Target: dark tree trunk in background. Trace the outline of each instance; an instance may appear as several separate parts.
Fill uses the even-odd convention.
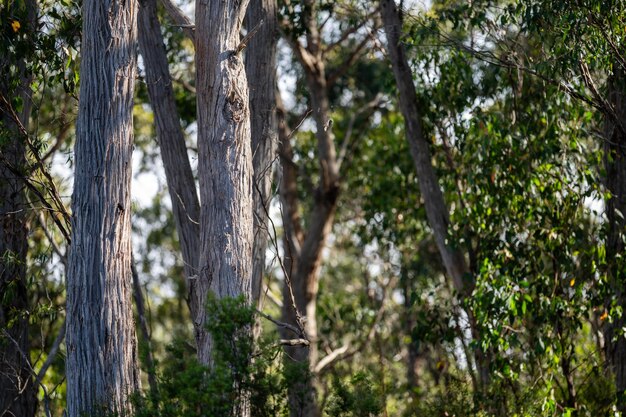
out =
[[[199,175],[201,206],[200,223],[201,237],[199,273],[195,296],[192,301],[198,314],[193,318],[198,348],[198,357],[201,363],[210,364],[212,356],[212,343],[210,335],[206,329],[206,313],[204,308],[210,291],[218,298],[243,296],[247,302],[251,301],[253,223],[252,179],[253,175],[247,79],[241,54],[237,49],[240,44],[240,32],[248,1],[198,2],[196,8],[196,78],[198,125]]]
[[[15,115],[4,103],[0,104],[0,300],[0,391],[0,416],[17,416],[30,417],[35,415],[37,408],[36,390],[30,361],[29,324],[29,299],[27,290],[28,208],[25,194],[26,186],[24,180],[27,175],[26,139],[20,127],[27,129],[32,105],[30,85],[33,77],[26,71],[24,60],[19,60],[15,65],[19,73],[20,81],[16,90],[7,85],[9,79],[0,79],[0,93],[3,99],[10,101],[15,96],[20,97],[22,107],[16,110]],[[24,3],[28,9],[24,29],[31,31],[33,36],[36,29],[37,5],[35,1],[29,0]],[[0,54],[0,67],[7,68],[12,57],[3,50]]]
[[[133,413],[129,396],[140,388],[136,340],[132,308],[130,194],[133,129],[132,109],[136,69],[136,24],[137,4],[134,0],[118,1],[85,0],[83,4],[83,19],[80,98],[76,134],[74,191],[72,199],[72,220],[73,226],[67,282],[67,333],[66,337],[67,413],[69,417],[76,417],[104,412],[125,416]]]
[[[199,255],[200,241],[199,229],[200,207],[194,179],[187,151],[184,134],[180,124],[179,114],[176,106],[165,46],[158,18],[156,0],[140,0],[140,8],[138,20],[140,52],[144,61],[146,83],[150,101],[155,117],[156,131],[177,230],[180,243],[188,289],[188,299],[193,301]],[[194,317],[200,313],[193,309],[190,314]]]
[[[263,22],[251,39],[248,45],[245,59],[246,71],[249,84],[253,164],[254,172],[253,183],[254,231],[252,286],[252,298],[254,303],[262,303],[261,293],[265,268],[265,255],[268,239],[268,221],[267,214],[271,200],[272,166],[277,149],[276,105],[275,101],[276,87],[276,47],[278,39],[277,14],[276,0],[258,0],[251,2],[246,15],[246,27],[249,32],[255,29],[259,22]]]
[[[626,255],[624,241],[626,234],[626,92],[626,76],[620,64],[615,64],[613,73],[610,77],[608,83],[608,101],[613,108],[618,120],[607,117],[605,124],[605,147],[606,187],[612,195],[606,202],[606,209],[608,224],[608,231],[606,245],[606,257],[608,265],[608,274],[612,293],[606,307],[610,310],[612,301],[626,310],[626,261],[622,258]],[[619,411],[626,412],[626,337],[621,330],[626,324],[626,319],[623,314],[621,317],[614,317],[613,323],[607,323],[605,327],[605,344],[607,360],[614,375],[617,393]]]

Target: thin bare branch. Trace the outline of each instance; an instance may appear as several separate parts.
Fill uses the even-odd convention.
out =
[[[352,66],[357,60],[360,56],[362,52],[368,44],[372,38],[371,34],[367,34],[361,41],[344,60],[341,65],[328,75],[327,80],[327,84],[328,88],[332,87],[336,81],[346,73]]]
[[[161,0],[161,3],[166,11],[171,20],[174,22],[176,27],[181,27],[186,36],[195,42],[195,25],[191,19],[177,6],[170,0]]]

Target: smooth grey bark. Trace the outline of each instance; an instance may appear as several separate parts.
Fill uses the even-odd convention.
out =
[[[421,118],[423,114],[419,108],[412,75],[404,49],[400,41],[402,30],[401,22],[395,4],[393,0],[381,0],[381,10],[387,41],[389,55],[399,92],[399,100],[400,108],[405,120],[407,139],[416,170],[429,224],[432,229],[438,249],[447,273],[452,280],[456,290],[465,295],[470,294],[473,289],[473,284],[471,280],[467,279],[468,269],[463,252],[448,243],[449,213],[431,161],[432,157],[428,142],[424,135]]]
[[[276,84],[276,49],[278,38],[277,15],[277,0],[258,0],[252,2],[248,8],[246,16],[246,27],[249,33],[263,22],[251,38],[246,51],[245,62],[247,78],[251,81],[249,85],[253,164],[254,173],[253,182],[254,230],[252,288],[252,299],[255,304],[262,303],[261,294],[265,265],[265,256],[268,240],[268,220],[267,215],[271,198],[272,167],[277,148],[277,129],[275,96]]]
[[[403,45],[401,43],[402,25],[394,0],[381,0],[381,13],[387,40],[387,49],[399,92],[399,105],[404,118],[407,140],[416,171],[429,225],[433,231],[435,241],[446,271],[455,289],[462,298],[469,296],[474,288],[475,282],[467,265],[463,251],[448,242],[449,213],[432,164],[432,157],[428,141],[424,134],[421,118],[422,114],[418,102],[412,75]],[[479,383],[485,388],[490,379],[487,354],[477,347],[474,351]],[[467,311],[473,338],[477,341],[480,337],[476,323],[471,311]]]
[[[615,64],[613,72],[608,81],[608,101],[612,108],[617,120],[607,116],[605,123],[604,160],[606,170],[605,185],[612,195],[605,201],[608,226],[606,246],[606,258],[608,262],[608,275],[612,296],[607,302],[606,308],[610,310],[612,302],[616,302],[619,307],[626,308],[626,264],[622,259],[625,249],[624,240],[626,233],[626,125],[626,75],[623,68],[619,64]],[[626,412],[626,339],[621,330],[626,324],[626,317],[615,317],[612,323],[605,323],[605,341],[606,357],[610,368],[614,376],[617,393],[617,403],[620,411]]]
[[[207,316],[204,308],[210,291],[218,298],[242,296],[251,303],[253,222],[252,179],[253,175],[248,87],[240,46],[240,32],[248,1],[199,1],[196,6],[196,78],[198,125],[199,176],[201,205],[200,222],[201,238],[198,283],[192,304],[198,313],[193,319],[200,363],[210,364],[212,356],[212,340],[206,328]]]
[[[85,0],[83,4],[83,19],[80,98],[76,131],[74,188],[72,200],[72,239],[68,261],[67,292],[67,333],[66,337],[67,413],[69,417],[114,413],[123,416],[132,414],[132,405],[129,396],[140,388],[137,349],[132,307],[130,195],[133,124],[132,114],[137,52],[136,25],[137,4],[135,0]]]
[[[19,86],[12,90],[8,84],[11,79],[0,79],[0,93],[4,99],[9,100],[15,96],[21,97],[22,109],[16,109],[18,121],[9,109],[0,106],[0,220],[0,312],[0,407],[0,416],[11,415],[30,417],[35,415],[37,408],[36,388],[34,384],[30,360],[29,325],[29,301],[26,280],[29,223],[27,207],[25,178],[27,174],[26,139],[18,124],[27,130],[32,106],[30,85],[33,77],[27,72],[24,59],[14,63],[20,78]],[[36,1],[28,0],[25,5],[28,9],[27,20],[24,30],[30,30],[33,34],[36,29],[37,11]],[[2,51],[0,55],[0,66],[7,69],[11,58],[8,51]]]
[[[180,123],[179,114],[176,106],[165,46],[158,18],[156,0],[140,0],[138,23],[139,31],[139,45],[145,68],[145,79],[151,106],[155,115],[156,132],[164,168],[183,259],[188,291],[188,302],[194,299],[195,284],[198,273],[197,269],[200,252],[200,233],[199,229],[200,207],[193,174],[189,160],[185,139]],[[194,303],[190,302],[192,318],[199,314]]]

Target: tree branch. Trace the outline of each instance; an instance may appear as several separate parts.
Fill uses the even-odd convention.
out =
[[[170,0],[160,0],[170,19],[174,22],[176,27],[181,27],[186,36],[189,37],[195,44],[195,25],[191,19],[177,6]]]

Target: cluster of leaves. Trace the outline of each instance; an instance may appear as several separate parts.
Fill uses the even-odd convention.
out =
[[[135,398],[135,417],[199,417],[236,416],[244,401],[249,403],[252,415],[261,417],[288,415],[286,400],[287,396],[287,387],[307,376],[308,370],[296,365],[283,367],[281,357],[282,348],[270,341],[272,336],[255,348],[251,331],[256,317],[255,310],[247,305],[243,297],[219,299],[211,298],[208,303],[208,328],[213,339],[214,355],[210,366],[199,363],[195,354],[195,348],[184,340],[177,340],[168,346],[166,355],[158,366],[158,388],[156,392],[149,391]],[[382,397],[366,374],[359,374],[346,381],[335,378],[330,401],[325,411],[328,416],[374,416],[382,413]]]

